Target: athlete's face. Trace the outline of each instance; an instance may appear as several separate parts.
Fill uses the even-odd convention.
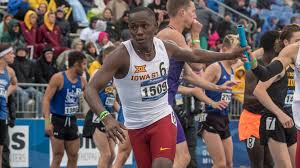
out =
[[[80,63],[76,63],[77,65],[76,66],[77,74],[81,76],[83,73],[87,68],[87,60],[85,59]]]
[[[132,37],[134,41],[138,44],[142,45],[146,43],[152,42],[153,36],[154,38],[156,31],[157,33],[157,24],[155,19],[151,17],[150,19],[149,17],[149,13],[144,11],[139,11],[141,12],[137,12],[130,15],[129,22],[129,30]]]
[[[185,25],[185,29],[186,28],[190,29],[194,20],[194,19],[198,18],[196,16],[196,11],[195,13],[196,9],[194,3],[191,1],[190,0],[190,5],[185,9],[183,13],[183,17]]]
[[[12,50],[11,52],[10,52],[3,57],[6,63],[8,64],[12,64],[14,62],[14,58],[15,56]]]
[[[294,32],[290,40],[289,41],[285,40],[284,42],[285,46],[295,43],[299,41],[300,41],[300,31],[298,32]]]

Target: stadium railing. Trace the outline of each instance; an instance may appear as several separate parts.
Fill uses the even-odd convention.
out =
[[[47,84],[22,83],[21,83],[19,83],[18,86],[17,92],[14,93],[14,94],[16,101],[17,108],[16,113],[18,118],[41,118],[43,117],[42,108],[42,99],[46,89],[47,85]],[[239,119],[242,109],[242,103],[235,99],[232,99],[232,100],[229,106],[230,112],[230,118],[233,119]],[[79,118],[83,117],[83,113],[84,113],[88,110],[88,106],[87,105],[82,96],[81,99],[81,105],[79,114],[77,115]],[[184,108],[191,108],[191,106],[195,107],[194,103],[194,99],[189,98],[191,99],[184,99]]]

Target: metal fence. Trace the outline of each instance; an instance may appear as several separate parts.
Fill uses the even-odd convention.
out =
[[[48,84],[42,84],[24,83],[20,83],[18,84],[18,88],[15,94],[14,95],[16,99],[17,109],[16,113],[18,118],[42,118],[42,99],[46,89],[47,85]],[[234,99],[233,98],[229,106],[230,112],[230,118],[233,119],[239,119],[242,109],[242,105],[238,100]],[[188,99],[184,99],[184,108],[188,108],[194,110],[195,110],[195,100],[194,98],[186,98]],[[81,103],[80,112],[77,116],[80,118],[83,117],[83,113],[85,113],[88,109],[88,107],[86,103],[82,97]]]

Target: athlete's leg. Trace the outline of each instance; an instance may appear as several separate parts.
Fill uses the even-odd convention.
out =
[[[66,152],[68,157],[67,168],[77,168],[78,153],[80,148],[80,140],[78,137],[77,139],[69,141],[65,141],[65,146]]]
[[[300,130],[297,130],[297,145],[296,160],[296,167],[299,168],[300,168]]]
[[[296,154],[297,144],[296,143],[288,147],[289,154],[293,168],[297,167],[296,166],[296,162],[295,160],[296,158]]]
[[[186,168],[188,165],[191,159],[191,158],[188,147],[184,132],[184,131],[181,124],[179,119],[178,118],[176,114],[175,113],[177,124],[177,140],[175,157],[174,161],[173,168]]]
[[[131,144],[138,167],[141,168],[151,168],[152,163],[151,159],[151,155],[149,143],[145,142],[147,141],[146,136],[146,128],[137,130],[128,130],[128,136],[129,134]]]
[[[110,149],[110,145],[107,137],[106,134],[100,131],[96,128],[93,135],[93,139],[96,146],[100,153],[101,153],[100,156],[98,163],[98,168],[109,168],[111,166],[112,154]]]
[[[114,163],[113,168],[122,168],[122,167],[125,163],[129,156],[132,148],[131,147],[130,141],[129,139],[128,132],[126,131],[124,131],[126,138],[125,137],[125,142],[123,144],[121,143],[118,144],[118,153],[116,157],[117,157]]]
[[[291,160],[289,154],[288,148],[286,143],[279,142],[274,140],[271,138],[269,138],[268,143],[269,148],[272,156],[275,163],[275,167],[278,168],[290,168],[292,167]]]
[[[157,122],[149,129],[149,133],[148,135],[150,139],[150,147],[152,162],[152,168],[172,168],[176,150],[176,140],[177,134],[176,120],[174,114],[172,114],[163,118]]]
[[[264,154],[266,153],[265,149],[267,149],[269,154],[268,158],[269,156],[270,158],[273,163],[272,158],[269,151],[267,145],[266,147],[260,144],[260,139],[258,139],[255,137],[249,137],[245,142],[249,159],[250,161],[251,168],[269,168],[273,168],[273,164],[269,167],[269,166],[267,167],[264,165],[268,164],[266,158],[267,156]]]
[[[3,155],[2,157],[3,153],[3,145],[0,145],[0,168],[2,168],[2,159]]]
[[[274,162],[270,151],[267,145],[265,146],[264,147],[264,168],[273,168],[274,166]]]
[[[63,157],[65,148],[64,141],[65,140],[62,140],[58,139],[53,136],[50,137],[50,138],[53,156],[53,159],[51,163],[51,168],[59,168],[60,166],[61,161]]]
[[[155,158],[157,159],[153,160],[152,164],[152,168],[172,168],[173,162],[170,160],[166,158]]]
[[[111,168],[114,160],[115,160],[116,157],[115,150],[116,143],[111,139],[109,139],[109,145],[111,156],[111,158],[109,162],[109,167]]]
[[[188,148],[187,141],[186,141],[176,144],[176,149],[175,158],[173,166],[173,168],[186,168],[188,165],[191,159]]]
[[[233,147],[232,138],[231,136],[223,140],[222,141],[223,145],[226,158],[226,168],[232,168],[233,166]]]
[[[222,142],[222,141],[219,135],[215,133],[211,133],[204,130],[202,136],[204,140],[208,150],[209,154],[211,157],[213,161],[213,168],[226,168],[226,157]]]

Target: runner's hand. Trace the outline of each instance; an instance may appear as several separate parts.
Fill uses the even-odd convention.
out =
[[[49,124],[45,124],[45,133],[49,136],[53,136],[53,126],[50,122]]]
[[[223,110],[224,109],[228,107],[228,103],[224,101],[218,101],[220,102],[215,102],[211,103],[211,106],[215,109]]]
[[[223,91],[232,90],[232,87],[242,82],[238,80],[230,80],[232,81],[227,81],[223,84],[218,86],[218,91]]]
[[[286,114],[282,112],[283,113],[281,113],[277,116],[279,120],[285,129],[286,128],[290,128],[294,126],[294,123],[291,117],[290,117]]]
[[[106,135],[107,133],[108,138],[111,138],[116,144],[117,142],[117,138],[122,144],[125,140],[125,138],[126,138],[124,133],[123,130],[126,130],[126,127],[122,124],[117,121],[111,116],[113,115],[109,115],[102,120],[102,121],[105,126],[106,130]]]
[[[232,55],[232,59],[242,58],[240,59],[244,62],[248,61],[247,57],[244,55],[244,51],[248,51],[248,53],[251,49],[250,46],[249,46],[242,48],[238,46],[234,47],[231,53]]]

